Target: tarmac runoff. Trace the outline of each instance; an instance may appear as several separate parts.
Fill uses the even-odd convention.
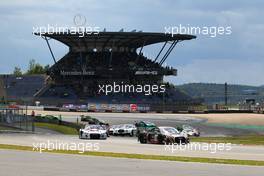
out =
[[[14,145],[29,146],[36,151],[40,152],[39,150],[41,147],[35,147],[38,145],[42,145],[42,148],[42,149],[47,148],[49,144],[54,150],[62,149],[66,148],[59,148],[55,146],[59,144],[69,146],[75,145],[81,148],[76,149],[81,152],[84,151],[88,151],[111,152],[118,153],[141,154],[151,155],[174,156],[194,157],[211,158],[228,159],[247,160],[251,160],[264,161],[264,146],[255,146],[233,145],[224,148],[215,148],[215,145],[211,146],[207,143],[195,143],[195,145],[200,144],[201,148],[197,148],[191,147],[194,143],[191,143],[187,145],[182,145],[181,149],[176,147],[178,146],[173,146],[175,148],[168,148],[172,146],[148,144],[140,144],[135,137],[111,137],[106,140],[82,140],[78,138],[78,136],[65,135],[61,135],[27,134],[19,134],[12,133],[8,134],[0,134],[0,144],[7,144]],[[90,146],[88,148],[83,146]],[[226,150],[229,148],[231,150]]]
[[[40,154],[35,152],[18,151],[8,150],[0,150],[0,163],[1,175],[8,176],[33,176],[37,175],[40,176],[53,175],[60,176],[65,175],[70,176],[74,176],[93,175],[103,175],[112,176],[121,175],[132,176],[136,175],[153,176],[161,176],[159,175],[168,176],[183,175],[194,176],[210,176],[214,175],[229,176],[259,176],[264,174],[264,167],[254,166],[225,165],[219,164],[193,163],[180,162],[144,160],[101,157],[71,155],[44,153]]]

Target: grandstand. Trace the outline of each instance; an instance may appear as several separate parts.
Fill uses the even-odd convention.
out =
[[[159,104],[163,101],[163,104],[183,103],[190,104],[194,100],[188,96],[167,83],[163,82],[164,76],[177,76],[177,69],[163,65],[169,55],[177,44],[185,40],[190,40],[196,38],[195,36],[178,34],[173,36],[162,33],[134,32],[102,32],[98,33],[87,34],[81,37],[77,34],[65,33],[55,33],[51,34],[47,33],[36,33],[36,35],[40,35],[46,42],[50,51],[54,63],[49,69],[46,75],[23,76],[19,77],[11,75],[4,75],[0,76],[0,96],[9,101],[28,102],[33,103],[38,100],[42,105],[50,105],[63,106],[63,104],[75,104],[104,103],[108,104],[115,103],[122,103],[129,104],[133,103],[142,104]],[[99,91],[99,85],[110,85],[114,83],[118,84],[137,85],[165,85],[166,91],[161,93],[157,92],[147,95],[143,93],[133,92],[127,92],[104,94]],[[63,43],[69,47],[69,52],[59,60],[55,58],[49,42],[50,39],[54,39]],[[148,58],[142,54],[145,46],[151,45],[157,43],[162,43],[162,47],[155,58]]]
[[[177,75],[177,69],[170,67],[164,67],[163,64],[175,46],[181,41],[194,39],[196,36],[188,35],[182,35],[180,34],[172,36],[168,34],[160,33],[134,32],[104,32],[87,34],[82,37],[77,34],[65,33],[36,33],[36,35],[40,35],[47,43],[51,53],[54,63],[48,71],[49,81],[44,87],[35,94],[35,100],[39,101],[43,104],[56,103],[54,104],[77,103],[100,102],[105,103],[153,103],[182,101],[193,101],[190,97],[175,89],[166,84],[166,93],[154,93],[148,96],[141,93],[111,93],[107,95],[98,92],[99,85],[119,84],[138,85],[159,85],[164,84],[163,80],[164,76]],[[58,60],[55,58],[49,43],[49,39],[54,39],[63,43],[69,47],[69,51],[65,56]],[[162,47],[155,58],[147,58],[142,53],[143,47],[158,43],[163,43]]]
[[[44,86],[46,77],[45,75],[18,76],[12,75],[0,75],[0,96],[2,101],[5,100],[11,102],[29,103],[31,104],[33,100],[34,96],[35,92],[36,93]]]

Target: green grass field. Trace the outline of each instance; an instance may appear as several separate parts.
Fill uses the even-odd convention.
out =
[[[55,124],[48,123],[36,122],[35,125],[37,127],[44,128],[56,131],[63,134],[68,135],[77,135],[78,133],[78,131],[74,128],[73,128],[66,126]]]
[[[0,126],[0,130],[14,130],[14,128],[4,126]]]
[[[264,136],[262,135],[250,135],[246,136],[242,136],[224,137],[193,137],[191,138],[191,142],[198,142],[215,143],[229,143],[236,144],[253,145],[264,145]]]
[[[264,131],[264,126],[262,125],[249,125],[233,124],[217,123],[207,123],[208,126],[224,127],[226,128],[239,129],[249,130],[260,131]]]

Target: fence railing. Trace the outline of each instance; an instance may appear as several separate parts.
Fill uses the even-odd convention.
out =
[[[0,125],[4,126],[9,127],[15,130],[32,131],[32,132],[35,131],[34,124],[34,119],[30,116],[26,115],[25,110],[21,109],[13,109],[7,108],[9,109],[0,109]]]

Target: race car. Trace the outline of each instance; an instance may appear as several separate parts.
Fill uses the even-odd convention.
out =
[[[117,125],[111,128],[110,128],[109,132],[110,134],[112,133],[114,135],[128,135],[132,137],[133,136],[136,134],[136,130],[137,130],[136,126],[132,124],[120,124],[122,125]]]
[[[108,130],[108,134],[110,135],[114,135],[114,130],[120,127],[118,126],[120,125],[114,125],[110,126],[110,128]]]
[[[85,128],[79,130],[79,138],[82,139],[107,139],[107,131],[105,126],[99,125],[86,125]]]
[[[155,127],[151,129],[138,134],[138,139],[140,143],[157,144],[185,144],[189,143],[189,139],[187,135],[179,132],[178,130],[172,127]]]
[[[192,136],[199,137],[200,136],[200,132],[195,128],[191,127],[193,126],[187,125],[183,125],[182,128],[182,132],[187,134],[188,136]]]
[[[137,129],[137,137],[139,133],[143,133],[144,132],[152,129],[156,127],[157,127],[154,123],[146,121],[139,121],[141,122],[136,122],[135,125]]]
[[[81,119],[82,122],[88,122],[86,123],[93,125],[91,124],[96,125],[106,125],[108,124],[104,122],[99,120],[96,118],[94,118],[90,116],[83,116],[82,114]]]
[[[176,128],[172,127],[164,126],[160,126],[162,127],[159,127],[161,134],[165,135],[166,136],[165,143],[168,144],[173,144],[171,143],[176,144],[174,143],[181,144],[185,144],[189,143],[189,139],[187,134],[182,132],[179,132]]]
[[[110,126],[110,127],[108,131],[108,134],[111,135],[117,135],[118,128],[119,129],[120,129],[122,125],[114,125]]]
[[[139,132],[138,137],[138,141],[143,144],[147,143],[152,144],[164,144],[165,140],[165,135],[161,134],[161,133],[158,127],[152,127],[154,128],[150,129]]]

